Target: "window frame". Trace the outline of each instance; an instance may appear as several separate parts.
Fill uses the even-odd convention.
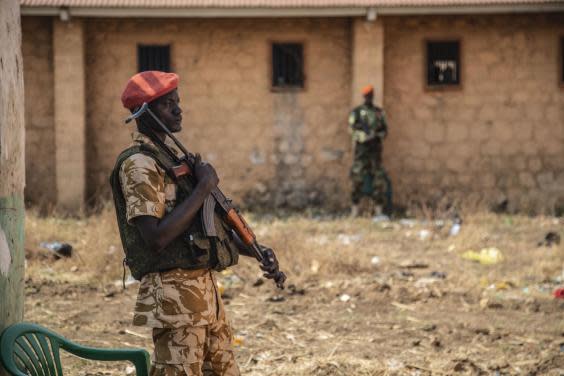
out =
[[[465,74],[465,70],[466,64],[463,64],[464,54],[463,41],[461,37],[455,36],[445,37],[430,37],[423,39],[422,47],[424,60],[423,61],[423,85],[425,91],[459,91],[463,89]],[[458,43],[459,50],[458,65],[459,83],[455,84],[437,85],[429,84],[428,79],[428,71],[429,55],[428,47],[429,43],[446,43],[454,42]]]
[[[140,69],[140,48],[143,47],[168,47],[169,51],[168,57],[169,61],[169,71],[167,72],[174,72],[173,55],[173,44],[171,43],[145,43],[140,42],[136,43],[136,51],[137,65],[136,69],[138,73],[143,71],[141,70]]]
[[[271,92],[302,92],[306,91],[308,82],[306,73],[307,69],[307,56],[308,48],[307,44],[305,40],[298,39],[282,40],[275,39],[267,40],[267,58],[269,59],[268,68],[268,87]],[[302,76],[303,86],[277,86],[273,85],[273,62],[273,50],[274,44],[300,44],[302,47]]]

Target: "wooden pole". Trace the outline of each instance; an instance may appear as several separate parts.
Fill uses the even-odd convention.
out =
[[[0,66],[0,333],[7,325],[23,320],[24,268],[24,210],[23,191],[25,182],[24,159],[24,99],[23,66],[21,50],[21,25],[19,0],[0,0],[0,9]],[[0,367],[0,376],[6,373]]]

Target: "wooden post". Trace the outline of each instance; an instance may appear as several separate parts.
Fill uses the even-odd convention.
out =
[[[0,24],[2,28],[0,35],[0,104],[0,333],[7,325],[23,320],[24,268],[24,210],[23,191],[25,182],[24,147],[24,103],[23,66],[21,50],[21,34],[20,7],[19,0],[1,0],[0,5]],[[5,375],[5,373],[0,365],[0,375]]]

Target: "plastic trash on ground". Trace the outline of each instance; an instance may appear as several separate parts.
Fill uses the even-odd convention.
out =
[[[56,259],[59,259],[63,257],[71,257],[73,248],[70,244],[56,241],[52,242],[44,242],[40,243],[40,247],[47,250],[51,251]]]
[[[484,248],[479,251],[481,252],[476,252],[472,250],[469,250],[461,255],[462,258],[469,260],[478,262],[484,265],[490,265],[498,263],[503,260],[503,256],[500,250],[494,247]]]

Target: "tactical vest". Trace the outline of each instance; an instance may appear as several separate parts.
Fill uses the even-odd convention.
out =
[[[214,269],[219,271],[238,263],[238,249],[233,240],[230,228],[217,213],[214,212],[217,237],[205,237],[200,214],[196,215],[191,225],[186,232],[180,235],[163,249],[157,252],[148,250],[145,242],[136,226],[127,222],[126,213],[126,204],[119,178],[120,167],[125,160],[134,154],[141,153],[150,157],[177,183],[177,203],[183,202],[192,192],[195,186],[188,178],[184,177],[176,180],[170,169],[177,164],[170,157],[155,147],[148,144],[140,144],[128,148],[119,155],[110,177],[110,181],[116,210],[117,221],[125,255],[124,261],[130,269],[132,276],[139,281],[147,273],[164,271],[176,268],[191,269]]]

